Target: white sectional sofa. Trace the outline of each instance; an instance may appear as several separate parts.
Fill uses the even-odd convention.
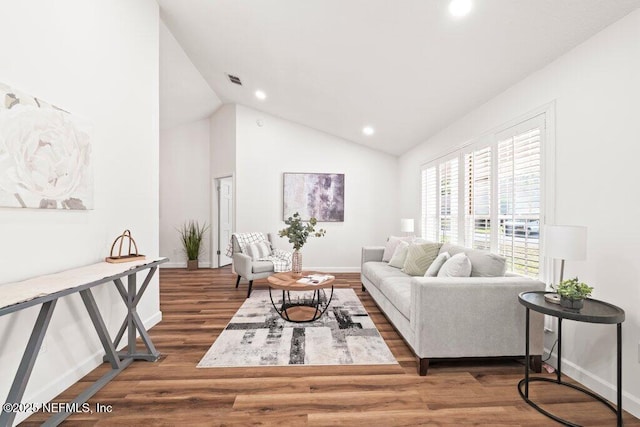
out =
[[[525,308],[517,301],[520,292],[546,289],[543,282],[511,273],[501,277],[477,277],[483,274],[483,263],[495,260],[496,256],[487,252],[446,244],[440,248],[440,253],[447,252],[451,255],[464,252],[472,263],[471,277],[412,277],[382,261],[384,247],[363,247],[362,252],[361,277],[363,290],[368,292],[405,340],[419,359],[418,370],[420,375],[426,375],[430,360],[437,359],[484,357],[522,357],[525,353]],[[543,316],[532,312],[530,322],[530,351],[533,369],[540,373],[543,348]]]

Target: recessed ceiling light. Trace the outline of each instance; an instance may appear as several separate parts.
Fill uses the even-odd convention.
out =
[[[374,134],[375,132],[375,130],[370,126],[364,126],[362,130],[363,134],[370,136]]]
[[[449,6],[449,10],[451,14],[455,17],[462,17],[468,14],[471,10],[473,5],[471,0],[451,0]]]
[[[261,100],[265,100],[266,98],[266,93],[264,91],[260,90],[256,90],[255,92],[255,96],[259,99]]]

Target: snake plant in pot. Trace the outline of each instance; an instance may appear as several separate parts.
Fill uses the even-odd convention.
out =
[[[184,251],[187,256],[187,270],[196,270],[198,267],[198,258],[202,249],[202,242],[204,237],[204,233],[208,230],[207,224],[200,225],[198,221],[190,221],[186,222],[179,228],[179,232]]]

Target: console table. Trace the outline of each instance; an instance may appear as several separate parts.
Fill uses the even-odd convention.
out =
[[[152,260],[142,260],[118,264],[112,264],[104,262],[10,284],[0,285],[0,317],[29,307],[41,305],[40,311],[5,402],[19,408],[27,385],[58,299],[71,294],[79,293],[105,351],[105,360],[111,364],[111,370],[104,375],[69,403],[80,406],[84,403],[135,360],[156,361],[161,355],[155,348],[137,312],[136,308],[160,263],[168,262],[167,257]],[[127,314],[114,340],[111,339],[90,288],[112,281],[127,308]],[[4,404],[0,417],[0,426],[11,426],[18,411],[7,411]],[[71,412],[59,412],[49,418],[44,425],[56,426],[69,416]],[[115,352],[124,335],[128,331],[127,351],[123,352]],[[149,270],[139,290],[136,283],[136,272]],[[146,352],[137,352],[136,347],[136,331],[138,332],[146,348]],[[120,279],[127,276],[127,289]]]
[[[518,383],[518,390],[523,400],[539,412],[556,421],[568,426],[578,426],[541,408],[529,398],[529,383],[536,381],[548,382],[572,388],[590,396],[604,404],[617,415],[617,426],[622,426],[622,353],[621,349],[622,341],[622,324],[625,319],[625,312],[617,306],[601,301],[593,299],[585,299],[583,308],[578,311],[566,309],[557,304],[546,302],[544,297],[545,291],[533,291],[519,293],[519,302],[526,307],[526,352],[525,378]],[[602,397],[582,387],[562,381],[561,374],[562,340],[562,323],[563,319],[589,323],[612,324],[617,324],[617,408]],[[556,379],[541,377],[529,377],[529,321],[530,309],[538,312],[558,318],[558,341]],[[522,389],[524,385],[524,393]]]

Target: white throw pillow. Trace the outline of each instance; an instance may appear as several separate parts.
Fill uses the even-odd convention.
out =
[[[441,249],[442,252],[449,252],[451,256],[464,251],[472,265],[471,277],[501,277],[505,276],[506,268],[506,258],[502,256],[483,250],[472,249],[449,243],[445,243]]]
[[[465,253],[460,253],[455,255],[450,258],[443,264],[438,273],[436,277],[470,277],[472,267],[469,259]]]
[[[271,247],[268,241],[262,241],[261,242],[251,243],[246,246],[246,255],[250,256],[253,262],[271,255]]]
[[[436,277],[441,268],[445,263],[445,262],[451,258],[448,252],[443,252],[438,255],[429,267],[425,273],[423,277]]]
[[[402,241],[408,242],[413,238],[409,237],[402,237],[390,236],[385,245],[384,253],[383,254],[382,261],[389,262],[393,256],[398,246],[398,244]]]
[[[389,265],[398,268],[403,268],[408,252],[409,244],[405,241],[400,241],[397,246],[394,253],[389,262]]]

